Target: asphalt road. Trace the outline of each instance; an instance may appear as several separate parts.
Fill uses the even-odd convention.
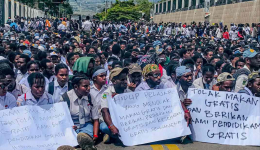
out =
[[[233,146],[227,145],[215,144],[196,142],[184,144],[181,144],[177,142],[168,140],[169,141],[163,141],[161,142],[144,145],[128,147],[123,146],[121,143],[106,144],[100,143],[96,146],[98,150],[260,150],[260,147],[246,146]]]

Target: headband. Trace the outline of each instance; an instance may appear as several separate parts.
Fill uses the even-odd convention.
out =
[[[92,79],[102,73],[106,73],[106,70],[104,69],[101,69],[97,70],[97,71],[93,73],[92,78]]]

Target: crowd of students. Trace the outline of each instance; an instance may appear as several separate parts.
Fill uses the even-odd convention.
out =
[[[214,28],[218,33],[228,29],[217,24],[213,25],[199,23],[183,24],[179,23],[161,24],[150,24],[142,22],[133,22],[129,21],[120,23],[91,21],[88,17],[74,27],[74,21],[63,19],[50,20],[41,18],[27,20],[23,18],[16,17],[14,21],[9,20],[0,30],[1,43],[0,52],[0,110],[9,109],[20,106],[31,105],[37,106],[62,102],[67,102],[74,125],[73,129],[78,133],[77,138],[80,147],[84,149],[95,149],[95,141],[102,138],[105,143],[113,142],[120,134],[111,119],[107,100],[115,95],[130,92],[154,89],[176,88],[181,102],[187,124],[191,124],[191,115],[187,108],[192,102],[188,97],[187,92],[189,88],[198,88],[212,90],[243,93],[252,96],[260,97],[260,47],[256,38],[249,35],[242,38],[240,36],[234,37],[234,32],[239,33],[242,29],[246,34],[248,28],[237,27],[236,25],[231,26],[231,32],[227,34],[233,38],[226,38],[212,32]],[[60,146],[58,150],[75,149],[69,146]],[[26,30],[18,29],[25,26]]]

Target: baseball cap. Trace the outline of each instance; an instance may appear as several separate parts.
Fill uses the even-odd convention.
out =
[[[231,74],[227,72],[224,72],[220,74],[217,78],[217,84],[218,84],[225,81],[234,81],[235,80]]]
[[[29,56],[30,58],[31,56],[31,51],[29,50],[24,50],[23,53],[24,54]]]
[[[113,68],[115,69],[111,70],[109,77],[109,80],[111,80],[116,76],[117,76],[121,73],[128,73],[129,69],[127,68],[122,68],[116,67],[118,68]]]
[[[40,45],[38,48],[39,50],[44,51],[45,51],[45,48],[44,47]]]
[[[56,51],[57,49],[55,47],[51,46],[49,49],[49,51]]]
[[[10,39],[11,41],[15,41],[16,40],[15,37],[11,37]]]
[[[253,49],[248,49],[244,51],[243,54],[243,58],[251,58],[255,57],[258,53]]]
[[[260,78],[260,72],[252,72],[252,73],[248,75],[248,82],[256,79],[256,78]]]
[[[50,53],[50,56],[58,56],[58,54],[54,51]]]
[[[38,44],[32,44],[31,47],[34,48],[38,49]]]
[[[28,44],[24,43],[22,43],[18,46],[20,47],[24,47],[23,46],[27,48],[28,46]]]
[[[129,74],[132,74],[136,72],[142,73],[141,67],[137,64],[135,63],[133,64],[132,64],[128,67],[129,71]]]

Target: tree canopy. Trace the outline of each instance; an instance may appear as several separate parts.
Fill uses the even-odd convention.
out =
[[[138,0],[134,1],[132,0],[126,1],[122,1],[116,0],[115,4],[112,5],[111,8],[107,9],[107,12],[105,12],[105,9],[103,12],[96,14],[96,18],[97,17],[101,20],[119,21],[132,20],[136,21],[143,17],[142,14],[142,13],[146,14],[144,15],[144,19],[149,20],[150,18],[150,11],[152,4],[147,0]]]

